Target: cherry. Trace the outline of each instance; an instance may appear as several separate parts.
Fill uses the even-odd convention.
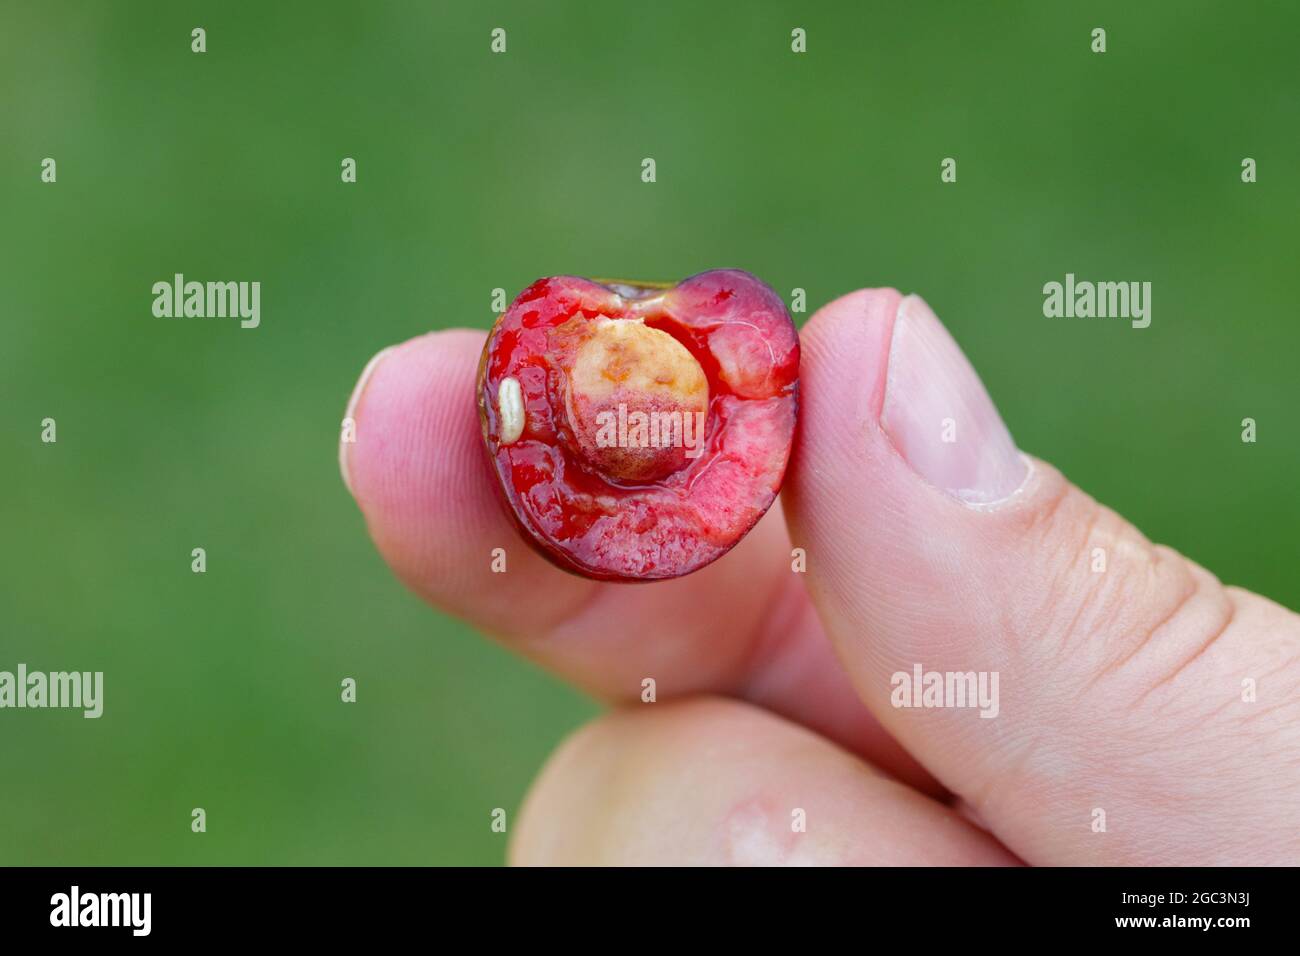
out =
[[[496,323],[484,348],[477,391],[485,445],[508,510],[533,545],[560,567],[599,580],[653,580],[687,574],[719,558],[748,532],[776,498],[788,459],[797,416],[798,335],[781,299],[757,278],[739,270],[714,270],[669,286],[559,276],[538,280],[520,294]]]

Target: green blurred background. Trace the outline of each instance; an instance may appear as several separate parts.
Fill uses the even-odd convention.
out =
[[[2,1],[0,20],[0,483],[0,668],[104,670],[106,714],[96,722],[69,711],[0,711],[0,864],[490,864],[502,861],[505,837],[490,831],[491,808],[513,812],[548,751],[596,706],[404,592],[374,552],[334,464],[339,419],[356,374],[377,349],[434,327],[491,325],[490,294],[554,272],[670,278],[724,265],[750,269],[783,293],[805,287],[811,308],[855,287],[886,284],[925,294],[981,371],[1021,446],[1053,461],[1087,490],[1228,580],[1297,607],[1297,234],[1300,205],[1300,12],[1293,4],[809,3],[56,2]],[[262,327],[245,332],[232,320],[155,320],[150,286],[175,274],[262,282]],[[1041,287],[1069,271],[1083,279],[1152,281],[1153,324],[1044,318]],[[342,677],[359,680],[359,703],[339,703]],[[207,809],[208,833],[190,833],[190,808]],[[939,162],[957,158],[958,183],[940,184]],[[190,550],[207,548],[208,573],[190,573]],[[58,160],[58,184],[40,183],[42,158]],[[1089,51],[1094,26],[1108,29],[1108,53]],[[491,28],[507,29],[507,53],[489,52]],[[358,183],[340,183],[340,161],[357,159]],[[1240,182],[1245,156],[1258,160],[1259,183]],[[39,441],[44,417],[57,419],[58,444]],[[790,52],[792,28],[807,29],[808,53]],[[1258,420],[1258,444],[1240,442],[1245,416]],[[189,51],[193,27],[206,28],[208,53]],[[640,161],[656,158],[658,182],[641,183]]]

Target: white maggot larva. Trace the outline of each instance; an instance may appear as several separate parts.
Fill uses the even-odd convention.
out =
[[[500,425],[500,444],[507,445],[513,443],[521,436],[525,425],[525,411],[520,384],[514,377],[506,377],[499,383],[497,403]]]

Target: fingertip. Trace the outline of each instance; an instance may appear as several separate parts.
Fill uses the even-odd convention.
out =
[[[454,550],[447,541],[479,541],[486,531],[502,523],[484,464],[473,387],[485,333],[464,328],[428,333],[385,350],[368,364],[350,405],[354,441],[342,444],[340,458],[345,481],[364,516],[378,548],[402,579],[415,584],[426,579],[438,557]]]
[[[352,421],[353,441],[340,443],[340,463],[345,483],[365,512],[388,497],[412,490],[403,482],[412,464],[429,465],[426,452],[430,443],[449,452],[463,452],[467,437],[476,435],[472,385],[485,333],[463,328],[428,333],[382,350],[367,363],[353,391],[345,418]]]
[[[815,313],[801,332],[800,421],[784,496],[786,513],[800,543],[819,533],[822,516],[831,513],[852,528],[867,516],[856,513],[872,502],[855,491],[867,482],[864,470],[873,467],[887,375],[887,367],[894,324],[903,295],[894,288],[858,289],[830,302]]]
[[[389,346],[382,349],[370,358],[364,367],[351,392],[346,406],[341,426],[338,455],[341,478],[347,490],[355,496],[350,474],[350,453],[355,440],[355,419],[357,408],[375,369],[397,346]]]
[[[878,418],[883,401],[889,352],[895,319],[903,296],[896,288],[862,288],[835,299],[817,311],[801,331],[801,393],[811,404],[806,402],[804,414],[822,415],[826,411],[867,415],[873,421]],[[853,389],[853,401],[845,404],[842,392],[846,388]],[[828,396],[830,401],[816,400]]]

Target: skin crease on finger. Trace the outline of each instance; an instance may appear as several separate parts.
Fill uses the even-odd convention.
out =
[[[555,752],[530,791],[513,833],[508,859],[515,865],[1011,865],[1018,863],[989,836],[952,811],[866,765],[815,734],[752,706],[716,698],[698,698],[673,704],[635,705],[606,715],[574,734]]]

